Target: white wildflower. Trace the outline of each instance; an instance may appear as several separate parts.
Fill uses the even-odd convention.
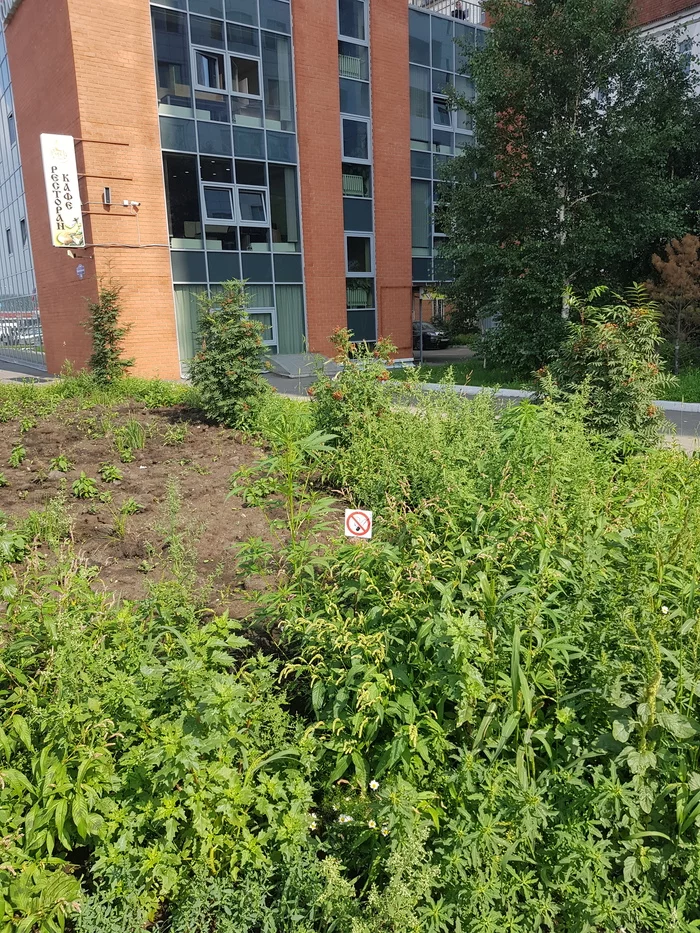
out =
[[[371,818],[368,822],[368,827],[371,829],[376,829],[377,827],[377,823],[372,819]]]
[[[346,814],[341,814],[338,819],[338,822],[342,824],[346,824],[352,822],[352,817]]]
[[[310,827],[309,827],[311,831],[315,831],[317,828],[317,824],[314,820],[310,825]]]
[[[376,791],[379,789],[379,782],[374,779],[370,781],[369,786],[371,790]]]
[[[668,606],[662,606],[661,609],[662,614],[666,615],[670,611]]]
[[[383,826],[381,830],[381,834],[385,837],[389,835],[389,830],[387,825]]]

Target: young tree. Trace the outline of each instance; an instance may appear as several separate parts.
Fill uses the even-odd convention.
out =
[[[564,296],[569,286],[585,292],[603,279],[616,287],[646,276],[649,256],[662,243],[693,226],[688,214],[697,201],[697,174],[694,157],[700,140],[700,107],[673,38],[662,41],[642,37],[633,30],[630,0],[487,0],[484,4],[493,25],[485,48],[470,56],[477,92],[476,100],[459,102],[475,119],[476,143],[455,159],[444,193],[443,223],[452,233],[446,252],[458,271],[451,295],[459,311],[498,316],[497,342],[504,362],[526,372],[550,357],[561,340],[568,311]]]
[[[131,324],[121,325],[120,321],[122,310],[120,300],[122,286],[111,282],[100,282],[98,301],[88,303],[89,319],[84,325],[90,334],[92,345],[92,351],[88,364],[97,382],[108,385],[122,378],[134,364],[134,358],[122,358],[125,339],[130,329]]]
[[[687,233],[681,240],[675,239],[665,246],[665,259],[655,253],[652,257],[652,264],[657,274],[656,280],[648,283],[648,291],[660,305],[663,315],[661,324],[664,335],[674,346],[674,372],[678,374],[680,367],[681,347],[698,334],[700,327],[700,237]]]

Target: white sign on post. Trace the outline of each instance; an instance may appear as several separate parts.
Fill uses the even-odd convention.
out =
[[[345,535],[350,538],[371,539],[373,526],[373,513],[370,511],[345,509]]]
[[[61,248],[84,248],[85,240],[75,152],[74,138],[70,136],[41,134],[41,147],[53,246]]]

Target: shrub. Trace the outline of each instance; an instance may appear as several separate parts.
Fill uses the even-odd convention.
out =
[[[262,360],[264,350],[262,325],[250,319],[246,310],[248,302],[244,282],[234,280],[223,283],[221,293],[212,296],[201,295],[199,299],[200,317],[199,337],[202,345],[189,366],[190,378],[199,396],[202,410],[213,421],[230,427],[243,428],[252,424],[266,387],[260,374],[263,367]]]
[[[117,467],[109,463],[103,463],[100,467],[99,471],[101,479],[106,483],[117,482],[123,480],[123,475]]]
[[[90,499],[97,498],[98,492],[96,481],[85,474],[84,471],[81,471],[79,478],[73,482],[71,487],[73,495],[77,498],[84,499]]]
[[[337,445],[346,445],[351,435],[351,426],[357,418],[368,420],[382,417],[390,407],[389,389],[397,391],[397,386],[386,386],[390,375],[386,367],[390,363],[392,354],[396,349],[388,339],[380,339],[373,348],[365,343],[353,343],[351,331],[346,328],[337,330],[331,337],[331,341],[337,352],[335,360],[342,368],[336,376],[329,376],[322,370],[316,383],[308,390],[314,401],[313,416],[317,428],[324,433],[335,435]]]
[[[134,360],[122,358],[124,340],[131,326],[120,326],[119,321],[121,314],[120,298],[122,287],[111,283],[107,284],[101,283],[97,302],[88,303],[90,317],[85,325],[91,337],[92,345],[92,352],[89,362],[91,374],[99,385],[108,385],[122,378],[133,365]]]
[[[657,305],[649,301],[644,286],[635,286],[624,296],[612,293],[605,287],[596,288],[584,301],[569,295],[570,311],[580,319],[568,325],[569,332],[556,360],[550,366],[538,372],[542,394],[567,397],[586,389],[587,395],[586,423],[595,431],[609,438],[619,439],[627,446],[647,446],[659,443],[663,414],[653,402],[674,379],[663,372],[663,362],[658,351],[661,340]],[[616,303],[600,303],[613,298]]]

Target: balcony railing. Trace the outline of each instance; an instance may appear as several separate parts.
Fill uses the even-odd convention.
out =
[[[479,3],[471,2],[467,0],[408,0],[409,5],[426,10],[432,13],[437,13],[455,18],[473,25],[483,25],[485,21],[485,14]]]

